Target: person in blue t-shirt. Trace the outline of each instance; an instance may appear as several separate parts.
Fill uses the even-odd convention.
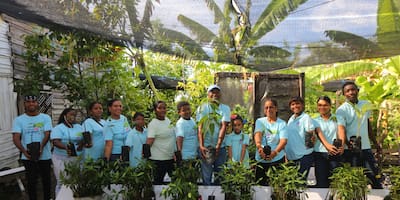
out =
[[[143,157],[143,151],[142,153],[143,145],[144,144],[146,144],[147,136],[147,130],[145,127],[145,118],[144,114],[140,112],[136,112],[133,117],[133,122],[134,126],[132,129],[128,134],[126,141],[126,145],[129,146],[130,150],[129,157],[130,165],[131,167],[135,167],[139,164]]]
[[[179,113],[180,117],[176,124],[176,134],[177,146],[178,152],[181,152],[183,160],[196,159],[198,156],[198,148],[199,146],[197,134],[197,126],[195,122],[191,117],[191,109],[190,104],[186,101],[182,101],[177,104],[178,115]]]
[[[41,176],[43,195],[43,199],[47,200],[51,198],[51,154],[49,140],[52,127],[50,116],[39,112],[39,106],[36,95],[28,95],[24,97],[25,113],[19,116],[14,120],[12,130],[14,143],[21,153],[21,159],[26,171],[27,186],[29,199],[37,199],[36,184],[37,186],[37,177]],[[33,158],[30,156],[34,153],[29,151],[34,144],[38,146],[38,158]]]
[[[233,129],[232,133],[228,134],[226,137],[226,145],[228,148],[228,158],[234,162],[239,162],[248,168],[249,168],[249,154],[247,148],[249,144],[249,136],[247,133],[243,133],[242,128],[243,130],[243,120],[241,116],[235,114],[231,116],[232,129]]]
[[[320,115],[314,119],[316,130],[317,128],[318,139],[315,144],[314,149],[315,173],[317,183],[315,187],[324,188],[329,187],[330,182],[329,178],[332,174],[333,170],[338,167],[341,160],[341,155],[343,152],[344,134],[340,135],[338,133],[338,127],[337,120],[337,116],[331,113],[331,99],[326,96],[320,96],[317,101],[317,108]],[[334,146],[334,141],[340,142]]]
[[[270,99],[266,99],[264,105],[264,111],[265,117],[258,118],[255,123],[254,135],[254,139],[257,149],[255,158],[258,163],[256,170],[256,176],[257,180],[260,180],[260,185],[268,185],[268,178],[266,175],[266,173],[271,166],[278,166],[285,162],[285,156],[284,149],[287,143],[287,133],[285,130],[286,126],[286,122],[277,116],[278,109],[278,105],[276,100]]]
[[[227,126],[230,121],[230,117],[231,113],[229,106],[226,105],[220,102],[221,92],[221,88],[216,85],[211,85],[207,91],[208,102],[205,103],[199,106],[196,113],[196,121],[199,123],[198,130],[199,148],[202,159],[201,164],[201,168],[203,183],[205,185],[212,185],[212,177],[214,172],[218,173],[221,169],[221,167],[226,161],[226,153],[224,140]],[[214,184],[219,184],[218,178],[214,179]],[[214,127],[213,133],[211,128],[211,127]],[[202,123],[207,121],[210,123]],[[212,123],[214,125],[209,125]],[[215,152],[215,155],[212,153]]]
[[[104,127],[103,131],[105,138],[105,146],[104,155],[106,160],[111,161],[115,161],[123,158],[121,157],[122,151],[122,147],[127,145],[125,143],[128,134],[131,130],[129,123],[126,117],[121,114],[123,109],[122,102],[118,99],[113,99],[108,102],[108,108],[109,116]]]
[[[64,109],[59,118],[57,126],[53,128],[50,136],[54,146],[53,155],[52,154],[53,167],[54,173],[57,181],[56,190],[56,197],[61,187],[60,176],[60,172],[64,172],[65,166],[64,168],[65,163],[76,160],[77,156],[81,155],[83,147],[82,137],[83,129],[81,125],[76,123],[76,111],[71,108]]]
[[[364,100],[358,100],[358,94],[359,90],[357,86],[354,82],[345,82],[342,87],[342,94],[346,97],[346,101],[336,110],[336,115],[341,116],[340,121],[338,117],[338,125],[339,133],[343,133],[346,137],[346,145],[343,156],[344,160],[354,166],[361,166],[367,168],[366,175],[371,180],[372,188],[381,190],[382,186],[377,176],[379,172],[377,166],[376,161],[371,149],[371,142],[373,143],[378,153],[381,154],[382,148],[378,143],[375,135],[372,131],[372,127],[369,118],[371,111],[367,109],[369,102]],[[356,146],[351,144],[360,143],[351,139],[359,137],[361,144],[357,151],[354,147]],[[356,109],[360,111],[360,116],[357,116]]]
[[[288,135],[288,141],[285,147],[286,156],[289,161],[292,161],[299,165],[300,165],[299,173],[303,174],[306,171],[304,179],[307,178],[309,171],[314,161],[312,155],[316,138],[315,133],[315,127],[312,119],[309,115],[304,112],[304,102],[303,98],[299,97],[294,97],[290,99],[289,104],[291,110],[293,114],[289,119],[286,130]]]
[[[101,103],[97,102],[93,102],[89,105],[88,109],[89,117],[84,121],[82,125],[84,129],[84,131],[88,132],[91,136],[91,146],[85,146],[84,149],[84,158],[86,159],[91,158],[95,160],[104,158],[104,148],[105,144],[103,132],[103,128],[105,124],[106,121],[102,119],[103,110],[102,105]]]

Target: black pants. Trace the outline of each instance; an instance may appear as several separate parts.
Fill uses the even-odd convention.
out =
[[[332,174],[334,169],[340,166],[341,157],[340,155],[336,156],[329,156],[327,152],[313,152],[314,156],[315,174],[316,179],[317,183],[316,187],[321,188],[328,188],[330,184],[330,180],[329,178]]]
[[[154,175],[154,183],[155,185],[159,185],[164,184],[164,178],[167,172],[169,176],[172,177],[172,173],[174,170],[174,160],[170,159],[172,160],[161,160],[163,161],[157,160],[149,160],[153,162],[155,166]]]
[[[351,166],[362,167],[366,168],[366,175],[371,182],[371,185],[373,189],[382,189],[382,186],[379,179],[375,176],[377,176],[379,172],[376,161],[372,152],[371,149],[363,149],[360,153],[355,153],[349,150],[345,150],[343,157],[344,157],[345,162],[347,162],[351,164]]]
[[[285,159],[283,156],[283,158],[274,162],[270,163],[265,163],[259,162],[257,163],[256,174],[256,180],[260,180],[259,184],[263,186],[268,186],[269,184],[269,179],[266,174],[267,170],[273,166],[277,167],[283,163],[284,163]]]
[[[51,160],[40,160],[36,162],[28,160],[24,160],[22,161],[26,171],[26,177],[28,185],[28,195],[30,200],[36,200],[37,198],[37,189],[36,187],[37,183],[38,175],[40,175],[42,181],[43,191],[43,200],[47,200],[51,199],[51,171],[52,173],[51,166]]]

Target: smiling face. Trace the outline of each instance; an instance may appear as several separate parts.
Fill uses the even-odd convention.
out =
[[[271,101],[269,100],[265,102],[264,107],[264,112],[265,116],[267,116],[269,118],[273,118],[273,119],[277,117],[277,106]]]
[[[162,103],[158,103],[155,110],[156,118],[160,120],[164,120],[166,115],[166,105],[163,101]]]
[[[68,112],[65,114],[65,120],[68,122],[66,123],[73,124],[77,121],[75,121],[76,119],[76,111],[74,110],[72,110]]]
[[[359,91],[356,85],[352,84],[348,84],[350,85],[346,85],[343,89],[343,94],[346,98],[349,101],[353,103],[357,103],[358,101],[358,93]]]
[[[102,105],[99,103],[95,103],[97,104],[94,104],[92,108],[90,110],[90,115],[95,118],[98,119],[100,119],[102,115],[103,111]]]
[[[233,131],[237,134],[239,134],[241,131],[243,127],[243,122],[239,119],[235,119],[233,122]]]
[[[318,99],[317,105],[318,113],[319,111],[320,115],[325,115],[330,114],[331,110],[331,104],[328,104],[330,103],[324,100],[320,99],[319,101]]]
[[[212,89],[209,93],[208,91],[208,97],[212,102],[219,101],[221,96],[220,90],[216,88]]]
[[[183,119],[189,120],[191,116],[191,109],[190,105],[185,105],[181,107],[178,113]]]
[[[145,120],[143,116],[140,115],[136,117],[134,121],[137,127],[144,127],[145,123]]]
[[[116,101],[115,101],[111,104],[112,105],[108,107],[108,109],[112,118],[119,118],[120,114],[121,116],[122,110],[122,102],[118,100]]]
[[[28,114],[33,114],[37,112],[38,110],[39,105],[37,101],[38,100],[25,100],[24,102],[25,112]]]
[[[298,101],[294,101],[290,103],[290,110],[296,115],[300,115],[304,110],[304,106],[302,102]]]

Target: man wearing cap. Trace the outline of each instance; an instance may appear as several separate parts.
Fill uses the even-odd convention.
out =
[[[21,159],[26,171],[26,176],[28,184],[28,194],[30,200],[36,200],[37,198],[36,188],[37,182],[37,176],[40,175],[41,177],[43,188],[43,198],[46,200],[51,198],[51,155],[49,139],[52,126],[51,119],[49,115],[41,113],[38,111],[39,106],[36,95],[28,95],[24,97],[24,103],[25,113],[19,116],[14,120],[12,129],[13,135],[13,141],[15,145],[21,153]]]
[[[226,159],[226,152],[224,142],[225,134],[227,125],[230,121],[230,108],[226,105],[219,102],[221,95],[221,88],[216,85],[211,85],[207,91],[208,102],[204,103],[197,109],[196,116],[196,121],[199,123],[198,130],[199,148],[202,159],[201,166],[202,176],[204,185],[211,185],[213,172],[218,172],[221,170],[221,166],[225,163]],[[209,156],[210,152],[215,152],[215,159]],[[217,179],[213,181],[215,184],[219,184],[219,181]]]

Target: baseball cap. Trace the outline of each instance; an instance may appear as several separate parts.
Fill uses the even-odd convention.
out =
[[[36,101],[37,99],[37,95],[31,94],[29,95],[25,95],[24,98],[25,101]]]
[[[211,92],[213,89],[217,89],[221,91],[221,88],[217,85],[212,85],[208,87],[207,92]]]

